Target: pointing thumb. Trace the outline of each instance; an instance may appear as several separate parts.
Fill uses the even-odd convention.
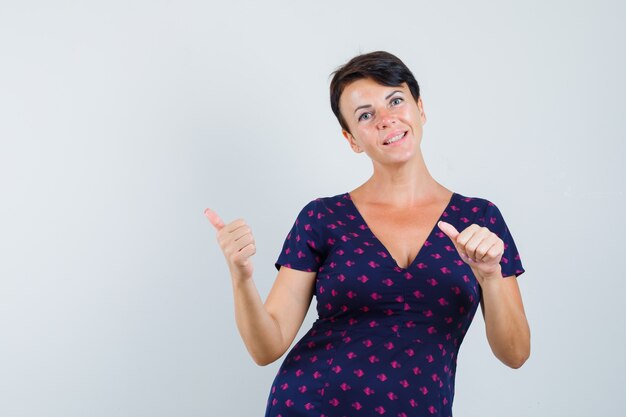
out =
[[[218,214],[208,208],[204,209],[204,214],[215,228],[219,231],[220,230],[224,227],[224,223]]]
[[[459,233],[456,228],[452,225],[448,223],[443,221],[439,221],[437,224],[440,229],[454,242],[455,242],[456,238],[459,234]]]

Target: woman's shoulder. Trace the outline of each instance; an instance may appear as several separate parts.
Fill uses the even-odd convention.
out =
[[[305,207],[326,208],[340,207],[345,205],[350,198],[349,193],[345,192],[336,195],[324,196],[319,196],[314,198],[307,203]]]
[[[470,221],[470,223],[477,223],[482,226],[486,225],[488,223],[492,224],[497,221],[503,220],[503,216],[498,206],[490,199],[484,196],[469,196],[456,193],[458,205],[451,209],[458,211],[459,217]]]
[[[457,199],[460,203],[472,207],[474,211],[479,207],[485,207],[494,204],[490,200],[485,197],[477,196],[471,196],[462,194],[458,192],[454,192]]]
[[[318,220],[334,218],[342,213],[350,199],[349,194],[347,192],[336,195],[322,196],[315,197],[308,201],[300,211],[300,216],[310,217],[308,218],[314,217]]]
[[[489,209],[495,207],[495,204],[489,199],[483,196],[467,195],[456,192],[454,193],[456,200],[451,206],[449,211],[455,214],[460,219],[466,222],[482,224],[484,223],[485,216],[489,211]]]

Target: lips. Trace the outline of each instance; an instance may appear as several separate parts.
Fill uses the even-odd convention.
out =
[[[395,132],[387,137],[383,143],[383,145],[390,145],[397,142],[402,140],[406,135],[407,131],[403,131],[405,132]]]

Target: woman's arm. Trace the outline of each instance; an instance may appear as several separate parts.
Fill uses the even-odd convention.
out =
[[[494,355],[509,367],[520,368],[530,355],[530,331],[524,310],[516,276],[509,276],[503,279],[500,262],[504,251],[504,241],[486,227],[482,227],[476,224],[472,224],[459,233],[453,225],[445,222],[440,222],[439,227],[453,242],[462,260],[470,266],[482,290],[481,306],[486,325],[487,338]]]
[[[514,275],[503,279],[501,275],[490,280],[487,276],[480,279],[482,291],[481,307],[485,321],[487,338],[492,351],[497,358],[509,367],[517,369],[523,365],[530,355],[530,329],[525,314],[517,279]]]
[[[316,273],[300,271],[284,267],[280,271],[264,305],[253,280],[253,268],[251,258],[256,252],[254,238],[249,227],[243,219],[236,220],[226,225],[216,213],[207,208],[205,215],[217,230],[217,239],[226,259],[230,271],[233,288],[236,323],[242,339],[254,361],[260,365],[266,365],[275,361],[286,351],[293,341],[306,315],[312,298]]]
[[[236,322],[242,339],[254,361],[259,365],[263,366],[272,363],[284,354],[293,341],[304,320],[312,298],[316,272],[304,272],[282,266],[264,305],[262,301],[252,278],[243,280],[232,278],[233,285]]]

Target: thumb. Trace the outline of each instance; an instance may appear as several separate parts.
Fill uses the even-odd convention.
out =
[[[454,242],[456,242],[456,238],[459,234],[459,233],[456,228],[452,225],[448,223],[443,221],[439,221],[437,224],[440,229]]]
[[[224,223],[223,221],[217,213],[208,208],[204,209],[204,214],[215,228],[215,229],[219,231],[220,230],[224,227]]]

